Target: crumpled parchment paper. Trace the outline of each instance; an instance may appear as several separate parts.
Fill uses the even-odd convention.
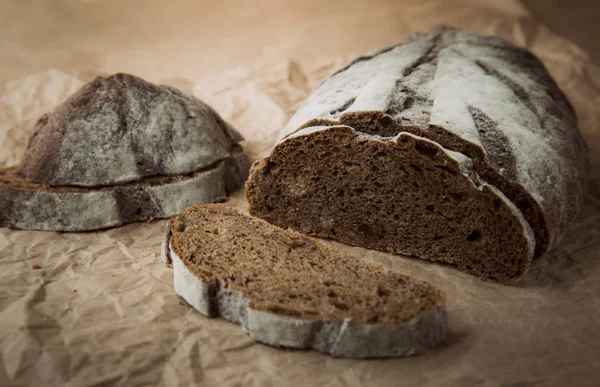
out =
[[[534,265],[522,283],[511,287],[484,282],[446,266],[333,243],[365,259],[377,261],[432,282],[447,292],[451,334],[447,344],[420,357],[384,360],[335,359],[316,352],[282,350],[255,343],[237,326],[223,320],[203,317],[174,294],[171,270],[160,264],[159,253],[165,220],[140,223],[98,232],[60,233],[0,229],[0,385],[136,386],[141,385],[297,386],[306,385],[331,386],[535,386],[596,385],[600,377],[600,93],[600,72],[575,45],[558,37],[526,15],[517,19],[513,10],[502,10],[500,5],[474,5],[466,1],[440,1],[404,8],[411,17],[404,20],[406,32],[428,29],[430,25],[443,22],[487,33],[496,33],[532,50],[542,59],[575,106],[592,155],[591,185],[580,215],[558,247]],[[361,51],[349,50],[329,56],[327,52],[297,60],[291,56],[245,64],[201,77],[186,75],[147,78],[175,85],[211,104],[245,136],[247,151],[253,160],[269,151],[281,127],[306,96],[326,76]],[[44,69],[0,84],[0,166],[18,163],[35,120],[95,75],[110,72],[110,65],[79,69],[65,67]],[[356,46],[373,48],[402,38],[391,34],[389,26],[381,26],[379,32],[370,30]],[[360,25],[360,14],[340,13],[341,22],[332,16],[332,25]],[[342,47],[352,47],[352,38],[329,26],[327,39],[339,39]],[[246,212],[244,193],[240,189],[228,202]],[[125,63],[130,67],[137,63],[125,52]],[[140,67],[141,76],[149,69]]]

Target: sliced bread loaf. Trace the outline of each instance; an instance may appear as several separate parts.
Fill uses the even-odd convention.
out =
[[[283,128],[272,152],[263,160],[254,165],[247,187],[250,213],[283,227],[292,227],[305,233],[338,239],[347,243],[454,264],[463,270],[489,280],[513,283],[524,274],[533,257],[539,257],[559,241],[569,223],[577,214],[583,195],[588,165],[588,151],[578,128],[574,110],[541,62],[529,52],[499,38],[478,35],[442,26],[426,34],[415,34],[402,43],[359,58],[324,81]]]
[[[23,229],[66,231],[82,231],[110,227],[141,220],[171,217],[190,205],[224,200],[230,191],[242,185],[247,176],[249,162],[239,143],[243,138],[210,107],[199,100],[172,87],[153,84],[130,74],[116,74],[109,77],[99,77],[85,85],[52,112],[40,118],[19,166],[0,170],[0,225]]]
[[[175,291],[197,310],[207,316],[220,316],[243,327],[254,340],[271,345],[294,348],[310,348],[336,356],[361,358],[417,355],[445,341],[448,332],[445,295],[433,286],[425,282],[388,269],[381,265],[363,261],[328,245],[293,231],[284,230],[259,219],[243,215],[226,205],[212,204],[191,207],[169,221],[162,251],[163,260],[173,266]]]

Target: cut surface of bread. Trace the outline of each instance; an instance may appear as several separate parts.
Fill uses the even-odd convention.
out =
[[[420,257],[452,264],[471,274],[497,282],[513,282],[525,273],[533,253],[533,233],[520,213],[498,190],[482,181],[473,171],[471,160],[458,153],[448,151],[433,142],[408,133],[403,133],[393,138],[375,138],[363,135],[348,127],[306,128],[282,143],[262,164],[258,164],[247,189],[251,204],[251,213],[266,219],[274,224],[295,229],[308,234],[337,239],[343,242],[378,250]]]
[[[428,283],[388,269],[381,265],[363,261],[326,244],[293,231],[281,229],[262,220],[244,215],[225,205],[211,204],[191,207],[169,221],[162,251],[163,261],[173,265],[175,291],[201,313],[208,316],[220,316],[243,327],[255,340],[276,346],[296,348],[311,348],[336,356],[366,358],[416,355],[443,342],[448,332],[445,294]]]
[[[116,74],[107,78],[99,77],[84,86],[53,111],[39,119],[22,160],[18,166],[0,170],[0,226],[27,229],[62,231],[84,231],[116,226],[132,222],[173,216],[191,204],[223,201],[230,192],[243,184],[249,169],[249,162],[239,143],[243,138],[211,108],[203,102],[172,87],[152,84],[130,74]]]

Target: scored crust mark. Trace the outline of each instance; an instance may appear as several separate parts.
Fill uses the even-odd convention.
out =
[[[536,107],[525,89],[519,85],[514,81],[493,68],[482,60],[475,60],[474,63],[476,64],[489,75],[503,82],[510,88],[526,107],[530,110],[540,119],[539,113]]]
[[[421,66],[425,64],[432,63],[437,69],[437,59],[439,53],[443,47],[443,38],[442,31],[435,32],[432,40],[433,44],[429,50],[427,50],[425,54],[418,59],[411,65],[403,70],[402,75],[404,77],[408,77],[417,69]]]
[[[401,44],[373,55],[345,68],[326,80],[319,86],[280,132],[276,148],[297,133],[313,127],[344,125],[371,136],[393,137],[405,131],[436,142],[448,150],[461,153],[472,160],[474,171],[490,184],[496,186],[519,210],[535,233],[535,258],[540,257],[560,240],[569,222],[576,216],[582,200],[589,163],[588,149],[578,129],[573,108],[543,65],[531,52],[498,38],[477,35],[442,26],[426,34],[417,34]]]
[[[367,61],[375,57],[388,52],[402,45],[423,39],[424,34],[418,32],[410,35],[402,42],[398,43],[398,44],[374,50],[367,55],[364,55],[352,60],[344,67],[338,70],[331,75],[331,77],[345,71],[349,68],[360,62]],[[433,53],[440,50],[442,46],[441,43],[441,33],[445,30],[452,29],[443,25],[436,28],[435,33],[434,44],[428,52],[420,58],[410,67],[404,70],[406,76],[417,67],[426,62],[434,60],[434,56]]]
[[[28,142],[27,149],[35,149],[37,154],[38,149],[43,149],[48,154],[54,154],[60,152],[60,148],[64,138],[64,131],[55,131],[49,132],[45,130],[46,127],[53,126],[58,114],[45,114],[34,124],[34,131]],[[52,172],[58,168],[58,159],[41,156],[33,157],[34,153],[25,152],[20,164],[19,169],[24,176],[30,171],[34,171],[43,176],[50,176]]]
[[[472,117],[480,137],[481,142],[488,152],[491,163],[492,162],[500,168],[499,173],[508,179],[513,180],[517,178],[517,173],[516,158],[511,149],[511,145],[507,135],[498,129],[497,123],[481,110],[476,107],[468,105],[468,110]]]
[[[344,102],[342,106],[339,107],[332,110],[329,114],[333,117],[340,115],[338,114],[345,111],[355,102],[356,98],[350,98],[348,101]]]
[[[515,67],[519,67],[526,71],[528,76],[532,78],[555,104],[562,111],[561,116],[567,113],[575,117],[575,111],[571,103],[562,92],[546,68],[542,65],[537,57],[529,50],[508,44],[502,41],[497,42],[498,38],[488,38],[492,48],[501,54],[506,63]],[[484,70],[492,70],[493,76],[497,78],[500,75],[508,80],[512,79],[506,74],[502,74],[499,68],[495,68],[489,63],[480,60],[478,61],[486,67]],[[533,105],[537,104],[534,98],[529,98]],[[529,94],[531,90],[525,90],[525,94]],[[513,84],[517,83],[513,79]],[[516,75],[513,72],[512,76]]]
[[[346,70],[356,64],[360,62],[366,61],[371,59],[376,56],[387,52],[390,51],[396,47],[398,46],[396,45],[392,46],[386,47],[376,50],[371,53],[367,55],[360,56],[356,58],[351,61],[344,67],[338,70],[331,75],[333,76]]]
[[[149,152],[145,147],[147,145],[142,137],[137,136],[135,132],[138,127],[145,128],[152,124],[148,121],[152,118],[151,112],[146,104],[141,102],[143,98],[154,98],[157,93],[154,85],[148,84],[140,84],[129,82],[129,77],[123,74],[116,74],[108,79],[115,83],[116,88],[121,89],[117,84],[121,84],[125,86],[115,95],[115,101],[118,107],[117,112],[118,120],[120,129],[123,133],[122,141],[129,142],[137,175],[142,176],[162,175],[163,176],[169,174],[164,164],[155,162],[156,154],[164,152],[162,149],[155,149]],[[173,116],[169,115],[161,134],[164,139],[164,144],[161,148],[167,147],[172,148],[175,121]],[[134,112],[138,114],[131,114]]]
[[[329,127],[318,129],[306,129],[278,145],[269,157],[255,166],[246,185],[251,214],[261,217],[278,226],[289,227],[307,234],[336,239],[349,244],[452,264],[464,271],[484,279],[510,284],[521,278],[529,266],[535,243],[530,227],[513,204],[493,186],[482,180],[473,169],[472,161],[460,154],[446,150],[434,142],[406,133],[391,139],[378,139],[361,134],[348,127]]]
[[[360,129],[356,126],[356,130],[364,130],[365,132],[384,136],[392,136],[398,133],[396,125],[390,125],[393,121],[389,115],[399,117],[404,125],[423,125],[427,123],[433,101],[430,95],[418,90],[417,86],[430,82],[434,78],[437,68],[438,55],[444,47],[444,32],[451,31],[445,27],[440,27],[434,33],[430,43],[407,63],[397,64],[395,79],[386,79],[388,83],[395,83],[394,95],[380,106],[380,111],[387,114],[381,114],[377,112],[368,119],[360,118]],[[287,137],[297,131],[309,126],[329,126],[341,123],[348,124],[355,123],[359,117],[355,114],[345,112],[356,102],[357,96],[348,96],[348,100],[337,102],[338,106],[331,110],[325,120],[314,119],[299,127],[296,131],[288,133],[283,137]],[[351,68],[354,64],[372,59],[383,54],[392,54],[389,52],[400,46],[396,45],[389,48],[379,50],[369,56],[360,57],[333,75],[339,74]],[[420,43],[418,34],[408,38],[404,44],[415,42]],[[416,104],[416,111],[402,116],[403,111],[410,110]],[[379,94],[382,85],[377,84],[373,91],[375,94]]]
[[[201,313],[208,316],[220,316],[241,326],[254,340],[275,346],[295,348],[310,348],[336,356],[364,358],[417,355],[444,342],[448,333],[448,325],[444,294],[428,283],[356,258],[327,245],[292,231],[280,229],[256,218],[245,216],[224,204],[188,207],[183,213],[169,221],[162,254],[172,257],[175,291]]]

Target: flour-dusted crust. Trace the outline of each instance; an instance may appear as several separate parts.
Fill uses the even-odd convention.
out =
[[[248,183],[251,212],[286,227],[262,208],[264,191],[258,195],[251,193],[273,154],[284,148],[293,135],[309,128],[346,126],[371,139],[393,138],[401,133],[410,133],[435,142],[447,150],[462,154],[473,161],[473,170],[483,182],[501,192],[521,213],[534,233],[535,257],[539,257],[559,241],[569,223],[577,214],[582,200],[588,168],[588,150],[578,128],[574,110],[540,61],[528,51],[496,37],[482,36],[447,27],[439,27],[426,34],[415,34],[402,43],[359,58],[327,79],[314,91],[281,131],[277,143],[269,156],[255,164]],[[293,162],[304,165],[301,156]]]
[[[21,163],[15,168],[0,169],[0,226],[28,229],[66,231],[84,231],[116,226],[136,221],[170,217],[191,205],[225,200],[229,192],[241,185],[247,176],[249,162],[239,143],[243,138],[210,107],[197,99],[169,86],[155,85],[133,75],[117,74],[106,78],[100,77],[85,85],[52,112],[39,119]]]
[[[496,37],[478,35],[447,27],[439,27],[426,34],[415,34],[404,42],[358,59],[326,80],[318,87],[281,131],[279,141],[302,128],[311,126],[344,124],[368,134],[392,136],[402,131],[410,132],[437,142],[448,149],[462,153],[474,160],[477,172],[488,182],[498,187],[521,211],[534,230],[536,238],[536,256],[540,256],[559,241],[569,223],[577,214],[582,200],[588,167],[588,150],[578,129],[575,112],[542,63],[528,51]]]
[[[174,275],[174,285],[176,293],[202,314],[211,317],[219,316],[242,327],[254,340],[273,346],[301,349],[312,349],[338,357],[365,358],[377,358],[411,356],[421,354],[445,341],[448,332],[447,321],[447,313],[445,305],[440,305],[427,314],[402,325],[380,324],[352,324],[350,320],[306,320],[283,316],[251,308],[241,292],[221,287],[216,284],[208,284],[195,277],[174,252],[170,251]]]
[[[174,216],[184,208],[192,205],[224,201],[232,190],[240,186],[246,178],[249,165],[247,158],[242,152],[229,159],[219,162],[210,168],[175,179],[158,179],[104,187],[95,189],[85,188],[45,187],[38,185],[28,185],[20,187],[0,183],[0,227],[10,227],[20,229],[75,232],[108,228],[138,221],[167,218]],[[0,179],[5,171],[0,173]]]
[[[242,327],[255,340],[272,346],[303,349],[313,349],[338,357],[368,358],[408,356],[420,354],[444,342],[449,332],[446,306],[442,299],[429,309],[410,320],[400,324],[380,323],[358,323],[349,318],[297,318],[253,307],[250,301],[251,297],[244,294],[247,290],[236,290],[227,282],[227,278],[218,278],[209,282],[204,281],[188,267],[191,263],[179,257],[171,242],[174,233],[185,231],[174,226],[179,222],[175,218],[168,223],[161,253],[163,261],[173,267],[175,292],[203,315],[211,317],[219,316]],[[178,217],[187,225],[183,228],[195,227],[194,221],[189,220],[189,215],[198,210],[188,209]],[[228,213],[229,208],[212,206],[217,214]],[[279,238],[279,231],[273,226],[267,226],[274,230],[272,238]],[[388,271],[386,269],[373,265],[373,270]],[[381,310],[381,316],[394,311]],[[202,257],[197,257],[193,261],[196,265]],[[199,271],[206,272],[206,268],[200,267]],[[257,281],[261,281],[261,277],[252,277]],[[240,256],[236,259],[245,260],[245,256]],[[289,287],[295,286],[290,280]],[[334,263],[322,262],[326,265]],[[284,276],[280,281],[286,281]],[[248,233],[254,232],[249,228]],[[262,253],[269,254],[268,250]]]
[[[172,87],[153,84],[132,75],[119,73],[106,78],[100,77],[85,85],[51,113],[41,118],[38,122],[19,167],[19,171],[28,182],[56,186],[84,186],[91,187],[136,181],[146,177],[180,175],[198,171],[228,157],[232,148],[243,138],[210,107],[201,101]]]

